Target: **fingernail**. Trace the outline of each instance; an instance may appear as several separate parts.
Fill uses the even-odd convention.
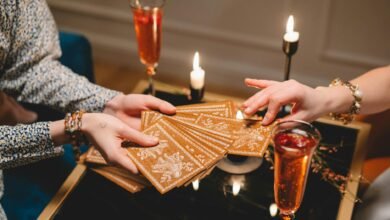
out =
[[[244,112],[246,114],[250,114],[252,109],[249,107],[245,109]]]
[[[149,139],[151,143],[158,143],[159,141],[159,139],[157,137],[151,136],[150,135]]]
[[[136,169],[132,169],[133,174],[138,174],[138,170],[135,168]]]
[[[262,122],[262,125],[264,125],[268,124],[268,118],[270,118],[266,115],[265,115]]]

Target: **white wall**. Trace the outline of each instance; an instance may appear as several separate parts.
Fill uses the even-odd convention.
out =
[[[283,80],[284,56],[281,50],[282,38],[288,14],[294,14],[297,29],[301,35],[298,53],[294,56],[291,77],[310,85],[326,85],[335,77],[350,79],[373,67],[390,64],[390,0],[325,0],[319,1],[293,0],[167,0],[163,23],[163,41],[161,59],[159,66],[159,78],[165,81],[178,82],[183,85],[187,84],[192,64],[192,57],[195,50],[199,50],[201,57],[201,64],[207,73],[207,88],[212,89],[225,89],[229,94],[246,95],[251,91],[243,87],[243,78],[248,77]],[[92,42],[95,56],[124,64],[142,72],[142,67],[138,60],[136,44],[132,21],[132,16],[127,0],[48,0],[60,29],[84,33]]]

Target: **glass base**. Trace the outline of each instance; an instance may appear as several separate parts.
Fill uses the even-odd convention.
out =
[[[235,156],[235,158],[229,158],[229,156],[224,158],[218,163],[217,167],[222,170],[228,173],[235,174],[243,174],[251,172],[257,169],[262,165],[263,159],[261,158],[253,157]]]
[[[280,217],[280,219],[285,220],[294,220],[295,219],[295,215],[293,213],[289,214],[282,214],[281,212]]]

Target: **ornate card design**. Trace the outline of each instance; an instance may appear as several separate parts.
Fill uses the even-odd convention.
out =
[[[93,147],[90,147],[87,152],[85,157],[85,161],[89,163],[99,164],[103,165],[107,165],[107,164],[103,157],[97,149]]]
[[[231,146],[227,149],[229,154],[232,154],[246,156],[253,156],[262,157],[265,151],[269,144],[271,137],[271,133],[273,126],[262,126],[260,120],[240,120],[209,115],[201,114],[198,118],[195,123],[205,128],[215,130],[224,133],[233,135],[234,141]]]
[[[158,124],[155,124],[144,131],[145,134],[157,137],[159,138],[160,142],[157,146],[149,148],[137,147],[136,146],[128,148],[129,156],[137,166],[140,171],[157,189],[162,194],[177,186],[180,186],[193,176],[202,171],[204,167],[195,157],[185,150],[185,148],[178,142],[165,130]]]

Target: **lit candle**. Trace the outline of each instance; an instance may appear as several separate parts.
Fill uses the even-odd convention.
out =
[[[241,120],[245,119],[244,118],[244,116],[241,110],[238,110],[236,114],[236,119]]]
[[[193,189],[196,191],[199,189],[199,182],[201,181],[198,180],[196,180],[192,182]]]
[[[205,71],[200,67],[199,62],[199,54],[197,51],[194,56],[193,63],[193,70],[192,70],[190,75],[191,81],[191,86],[193,89],[197,89],[199,90],[203,88],[204,86]]]
[[[276,216],[278,212],[278,208],[276,203],[272,203],[269,208],[269,210],[271,217],[275,217]]]
[[[299,40],[299,32],[295,32],[294,29],[294,19],[292,15],[290,15],[287,22],[286,29],[286,33],[284,35],[284,40],[288,42],[295,42]]]
[[[245,176],[243,175],[232,175],[230,179],[230,183],[232,187],[232,192],[233,196],[237,196],[239,193],[242,187],[244,187],[245,183]]]
[[[232,192],[234,196],[237,196],[239,193],[241,188],[241,184],[238,182],[233,182],[232,188]]]

